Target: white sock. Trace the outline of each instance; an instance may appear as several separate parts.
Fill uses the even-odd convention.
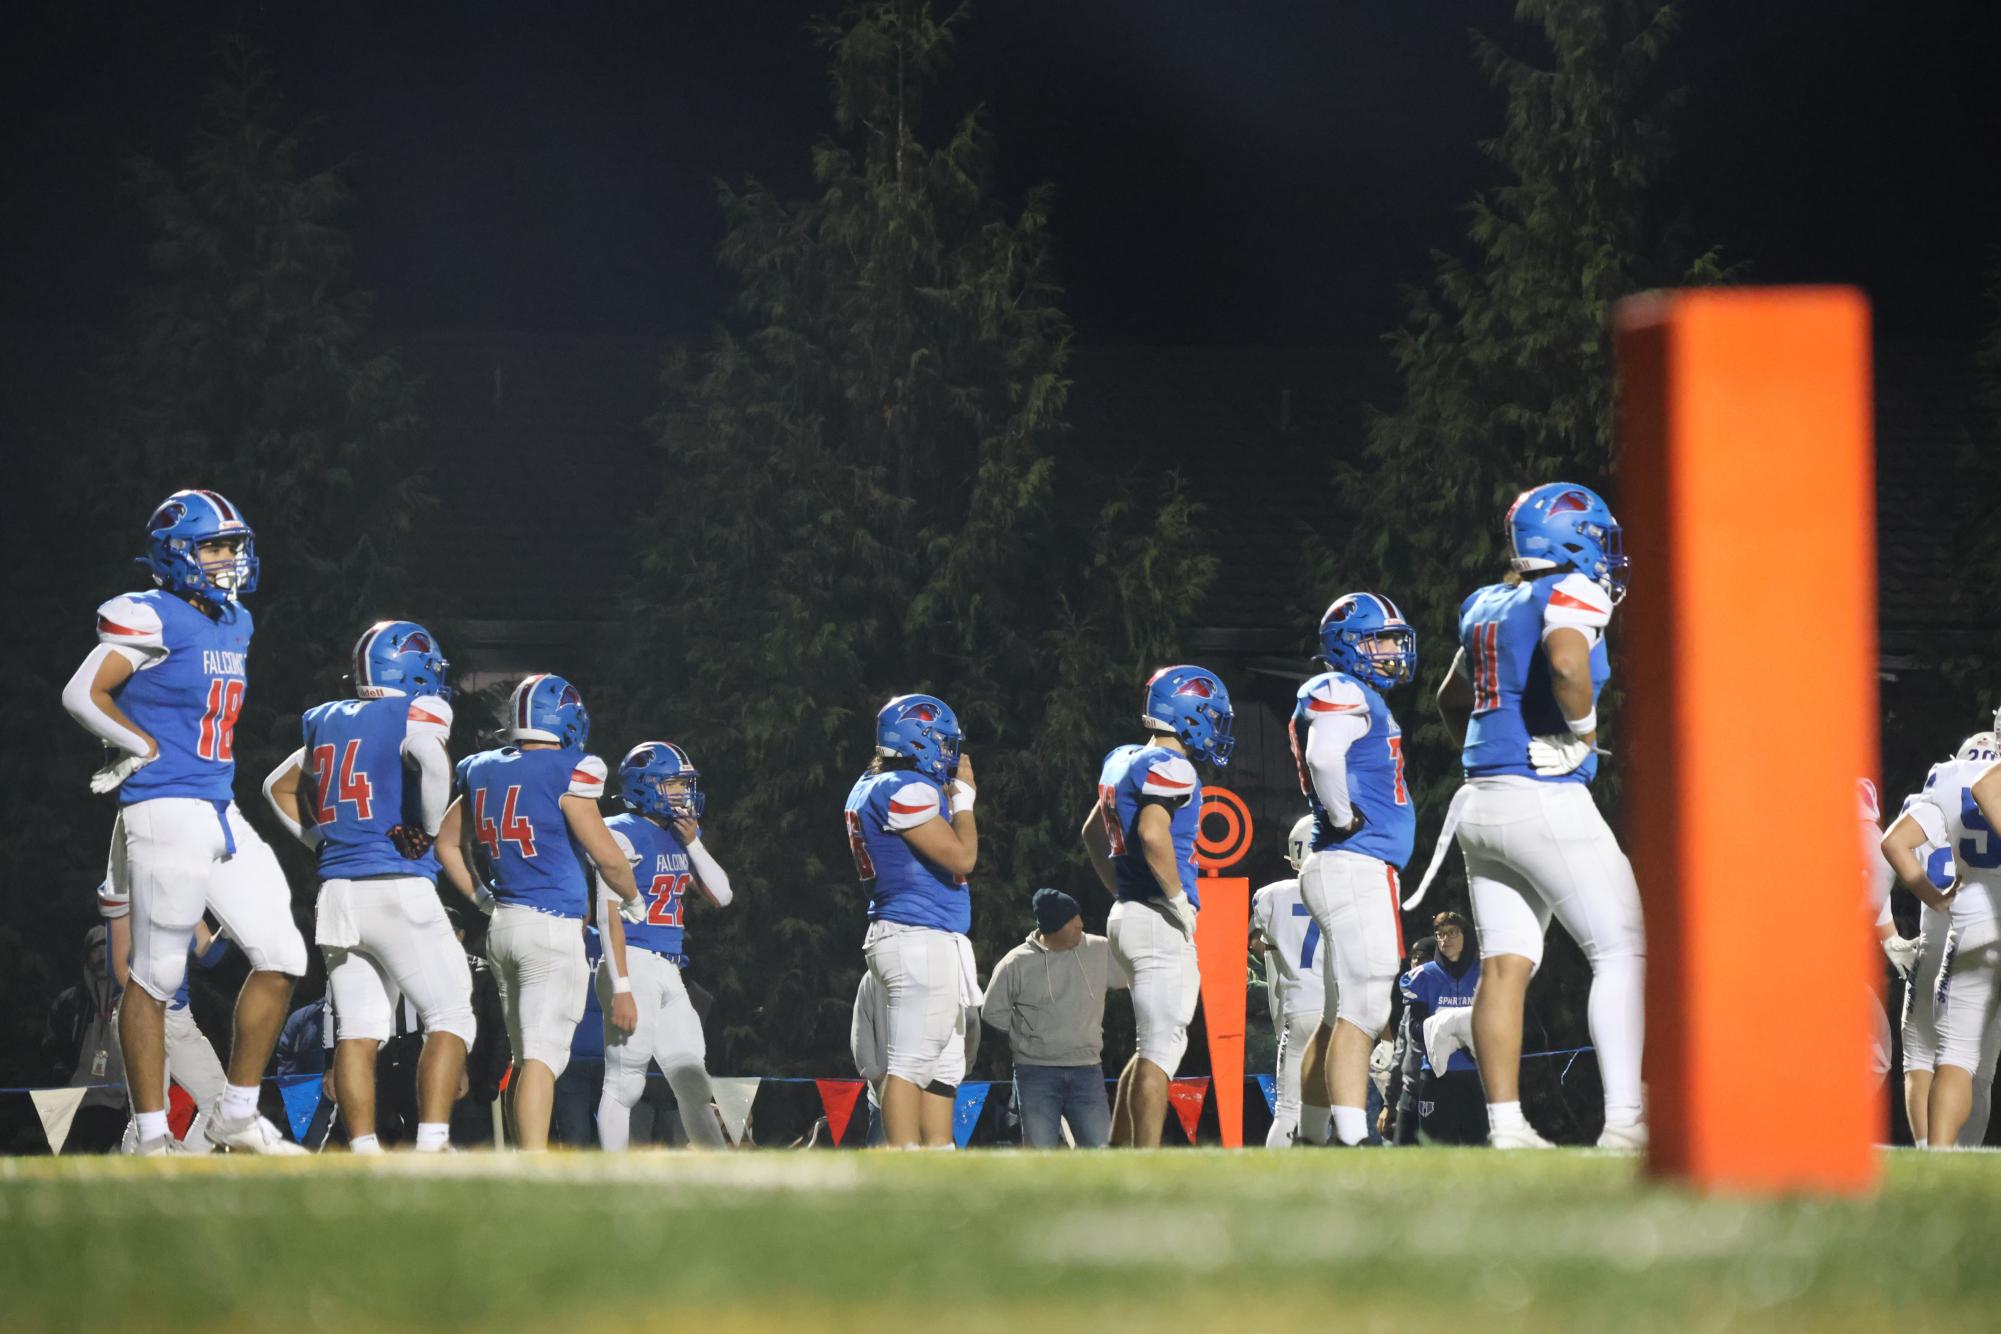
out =
[[[1928,1147],[1927,1139],[1922,1138],[1917,1138],[1914,1142],[1914,1147],[1921,1150]]]
[[[1368,1133],[1365,1108],[1335,1105],[1331,1110],[1335,1134],[1344,1146],[1358,1145],[1365,1141]]]
[[[1289,1147],[1293,1144],[1298,1125],[1297,1121],[1289,1114],[1277,1116],[1273,1121],[1265,1142],[1266,1148],[1278,1148]]]
[[[166,1110],[146,1112],[139,1112],[134,1115],[137,1138],[142,1141],[164,1137],[170,1133]]]
[[[227,1120],[237,1120],[257,1114],[257,1089],[255,1085],[244,1087],[227,1084],[220,1105],[220,1115]]]
[[[352,1137],[349,1142],[350,1152],[357,1154],[379,1154],[383,1152],[377,1134],[370,1134]]]
[[[1588,1027],[1597,1052],[1608,1122],[1629,1126],[1639,1121],[1643,1104],[1641,1070],[1644,1035],[1644,989],[1645,961],[1643,957],[1619,956],[1599,959],[1594,965],[1588,1005]]]
[[[449,1123],[428,1123],[420,1122],[417,1127],[415,1147],[418,1152],[435,1152],[449,1146]]]
[[[1330,1135],[1330,1108],[1323,1106],[1317,1107],[1309,1104],[1302,1106],[1299,1127],[1299,1140],[1306,1144],[1315,1146],[1326,1145]]]
[[[1491,1130],[1496,1132],[1518,1130],[1526,1128],[1526,1123],[1521,1110],[1521,1103],[1517,1100],[1507,1102],[1487,1104]]]

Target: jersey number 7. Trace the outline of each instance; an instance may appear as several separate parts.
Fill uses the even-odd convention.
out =
[[[501,822],[498,828],[486,816],[484,808],[488,789],[478,788],[475,793],[475,834],[485,848],[491,861],[499,862],[502,841],[514,843],[522,858],[536,857],[535,833],[529,820],[516,814],[516,806],[521,786],[513,785],[508,788],[504,799]]]

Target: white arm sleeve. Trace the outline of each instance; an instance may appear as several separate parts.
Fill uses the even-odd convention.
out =
[[[309,849],[317,849],[322,837],[317,826],[303,826],[284,811],[274,797],[274,790],[277,783],[288,770],[298,769],[302,774],[305,762],[305,750],[302,746],[272,769],[263,782],[262,791],[268,807],[290,835]]]
[[[704,890],[717,907],[727,907],[733,899],[733,893],[727,874],[698,837],[687,849],[691,864]]]
[[[86,657],[65,686],[61,698],[65,709],[88,731],[110,745],[131,754],[143,756],[153,749],[144,738],[112,717],[98,706],[92,691],[99,667],[107,657],[117,652],[131,660],[136,653],[140,662],[145,660],[141,650],[101,642]]]
[[[1305,755],[1306,765],[1316,798],[1337,826],[1347,826],[1353,819],[1345,757],[1352,744],[1370,731],[1371,721],[1361,687],[1346,679],[1334,677],[1317,686],[1308,694],[1306,705],[1310,721]]]
[[[450,730],[452,714],[448,703],[442,699],[426,696],[411,700],[407,714],[406,735],[400,749],[405,762],[418,773],[419,815],[427,835],[435,838],[450,800],[453,768],[446,742]]]

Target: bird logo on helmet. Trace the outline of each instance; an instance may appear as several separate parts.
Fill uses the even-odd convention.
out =
[[[1615,604],[1625,596],[1630,566],[1623,552],[1622,530],[1603,499],[1587,487],[1558,481],[1522,492],[1507,511],[1506,524],[1513,568],[1518,574],[1573,567],[1604,588]]]
[[[1358,591],[1336,599],[1324,614],[1319,627],[1322,657],[1331,667],[1383,691],[1412,680],[1418,667],[1416,633],[1393,602],[1384,596]]]
[[[1151,730],[1167,732],[1177,737],[1191,754],[1218,767],[1227,766],[1235,744],[1232,732],[1234,714],[1226,687],[1216,674],[1193,664],[1160,668],[1146,684],[1143,724]]]
[[[191,594],[218,604],[228,604],[256,589],[259,567],[254,548],[254,533],[236,507],[217,491],[189,489],[175,492],[157,507],[148,521],[145,554],[137,559],[160,588],[178,594]],[[204,564],[199,552],[200,544],[221,540],[236,544],[229,559]]]
[[[550,674],[538,674],[526,678],[515,688],[510,701],[509,721],[504,733],[510,741],[540,741],[567,747],[581,747],[587,743],[590,721],[580,694],[566,679]]]
[[[1286,841],[1286,860],[1296,872],[1301,870],[1311,855],[1311,846],[1315,820],[1314,816],[1307,814],[1296,821],[1289,832]]]
[[[354,648],[352,677],[358,699],[375,699],[413,695],[435,695],[449,700],[451,692],[446,677],[449,666],[433,636],[423,626],[408,620],[386,620],[377,622],[362,633]]]
[[[913,758],[916,770],[944,783],[956,776],[964,737],[955,714],[941,699],[924,693],[894,697],[879,711],[876,722],[876,752],[884,758]]]
[[[706,794],[699,789],[699,771],[682,747],[669,742],[645,741],[632,748],[620,762],[621,800],[625,806],[639,814],[667,819],[699,819],[706,810]]]

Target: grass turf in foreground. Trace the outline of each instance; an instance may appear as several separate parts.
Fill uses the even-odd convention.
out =
[[[0,1321],[13,1328],[43,1325],[366,1326],[523,1325],[566,1328],[699,1322],[716,1327],[999,1329],[1314,1323],[1326,1328],[1503,1327],[1849,1329],[1994,1327],[2001,1288],[2001,1154],[1890,1155],[1884,1191],[1874,1200],[1747,1201],[1645,1186],[1631,1161],[1589,1154],[1420,1151],[1101,1154],[676,1154],[260,1159],[0,1159]]]

